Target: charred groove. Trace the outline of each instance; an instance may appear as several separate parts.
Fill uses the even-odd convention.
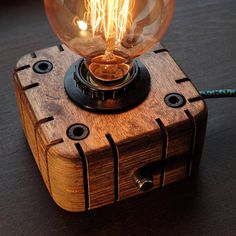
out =
[[[78,143],[76,144],[75,145],[75,146],[80,156],[82,162],[83,170],[84,185],[84,189],[85,205],[85,209],[88,210],[89,208],[89,193],[88,176],[88,165],[86,157],[82,148],[80,144]]]
[[[52,196],[52,192],[51,185],[50,176],[48,164],[48,152],[51,147],[55,146],[64,142],[64,140],[62,139],[58,139],[53,141],[48,145],[47,146],[45,150],[45,155],[46,163],[47,173],[49,188],[49,190]]]
[[[108,141],[109,142],[112,149],[113,158],[114,162],[114,189],[115,201],[118,201],[119,199],[119,178],[118,180],[119,170],[118,172],[119,168],[119,152],[117,147],[111,135],[110,134],[106,134],[106,137]]]
[[[58,139],[53,141],[49,144],[49,147],[51,147],[59,144],[64,142],[65,141],[61,138],[62,139]]]
[[[61,52],[65,51],[64,50],[63,46],[60,44],[61,45],[57,45],[58,50]]]
[[[152,51],[156,54],[158,54],[164,52],[170,52],[166,49],[160,49]]]
[[[184,78],[176,80],[176,83],[181,84],[179,83],[189,82],[191,80],[188,78]]]
[[[37,56],[35,52],[34,52],[30,54],[32,58],[37,58]]]
[[[37,126],[43,124],[54,120],[54,117],[51,116],[40,120],[37,122]]]
[[[193,131],[192,138],[192,142],[190,143],[192,143],[191,147],[190,154],[188,161],[187,171],[186,175],[189,176],[191,175],[192,170],[192,166],[194,155],[195,146],[196,140],[196,131],[197,133],[196,127],[196,123],[193,116],[192,115],[189,110],[185,110],[185,112],[189,120],[190,120]]]
[[[23,88],[24,91],[28,90],[35,87],[39,86],[39,83],[35,83],[28,85]]]
[[[39,168],[41,172],[41,165],[39,155],[38,141],[37,130],[40,125],[44,123],[46,123],[52,120],[54,120],[54,118],[52,117],[47,117],[49,118],[45,118],[43,119],[38,121],[35,126],[34,131],[35,138],[37,145],[37,160],[38,158]],[[47,160],[47,155],[46,158]]]
[[[37,131],[39,127],[39,126],[43,124],[51,121],[55,119],[51,116],[40,120],[36,123],[34,131],[35,135],[35,139],[37,144],[37,154],[39,166],[40,172],[41,170],[41,165],[39,153],[39,149],[38,144],[39,146],[38,139]],[[58,139],[54,141],[53,141],[48,145],[47,146],[45,150],[45,154],[44,154],[46,162],[47,173],[49,188],[50,193],[52,194],[51,185],[49,170],[48,165],[48,151],[51,147],[64,142],[64,140],[62,139]]]
[[[189,102],[191,103],[199,101],[202,101],[203,99],[203,97],[202,96],[198,96],[198,97],[188,99]]]
[[[166,161],[168,145],[168,133],[166,128],[164,124],[161,120],[160,118],[156,120],[156,121],[160,128],[162,133],[163,141],[162,155],[161,166],[161,175],[160,184],[162,188],[165,184],[165,177]]]
[[[26,65],[15,69],[15,73],[16,73],[23,70],[27,69],[31,67],[30,65]]]

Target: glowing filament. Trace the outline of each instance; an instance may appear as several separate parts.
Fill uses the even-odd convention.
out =
[[[106,41],[113,39],[119,43],[123,38],[128,29],[128,26],[132,24],[132,17],[131,13],[134,7],[134,0],[84,0],[85,2],[86,13],[85,14],[85,21],[90,23],[92,30],[93,36],[94,38],[96,33],[103,33]]]

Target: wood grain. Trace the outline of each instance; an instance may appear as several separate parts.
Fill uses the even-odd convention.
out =
[[[235,235],[235,210],[236,182],[235,175],[236,163],[235,159],[236,153],[235,143],[236,131],[236,101],[232,99],[219,99],[207,101],[209,116],[206,140],[198,177],[193,181],[186,181],[138,197],[83,214],[71,214],[59,209],[50,198],[35,164],[23,134],[16,105],[15,93],[11,82],[12,72],[16,61],[24,54],[59,43],[57,39],[52,33],[43,10],[43,2],[38,0],[8,1],[2,0],[1,5],[0,20],[1,24],[0,39],[1,46],[0,69],[0,169],[0,235],[100,235],[149,235],[220,235]],[[182,0],[177,2],[177,6],[174,20],[170,29],[164,40],[165,45],[187,74],[199,89],[216,88],[234,88],[236,75],[235,59],[236,49],[234,42],[236,38],[236,25],[235,16],[236,2],[232,0],[221,1],[217,0],[194,1]]]
[[[203,143],[207,119],[205,103],[200,98],[193,102],[191,99],[200,97],[198,92],[188,79],[188,86],[181,86],[177,81],[187,77],[165,49],[160,44],[154,51],[140,58],[149,71],[152,80],[151,91],[147,99],[140,105],[128,111],[118,114],[97,114],[86,111],[73,104],[68,98],[64,89],[64,76],[70,65],[80,58],[63,45],[61,46],[44,49],[22,57],[17,64],[14,77],[18,96],[18,101],[26,136],[45,183],[54,200],[63,208],[70,211],[83,211],[87,209],[93,209],[141,194],[134,181],[134,172],[143,167],[156,162],[161,163],[154,175],[154,189],[176,182],[192,174],[199,162],[202,147],[198,146],[197,151],[195,149],[196,143]],[[90,132],[87,138],[78,142],[70,140],[67,136],[67,129],[72,125],[77,123],[84,124],[89,128]],[[172,108],[166,105],[164,100],[166,95],[174,92],[183,94],[187,103],[181,108]],[[38,74],[33,69],[35,63],[41,60],[49,60],[53,65],[53,70],[46,74]],[[173,164],[176,158],[181,159],[177,165]],[[197,116],[199,120],[199,125],[197,125]],[[187,110],[189,115],[185,115]]]

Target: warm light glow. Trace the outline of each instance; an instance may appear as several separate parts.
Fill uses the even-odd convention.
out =
[[[93,36],[94,38],[96,33],[103,33],[105,37],[106,41],[114,39],[115,43],[120,43],[128,29],[128,25],[132,25],[132,11],[135,4],[135,0],[85,0],[85,6],[86,10],[85,17],[85,21],[90,22],[92,28]]]
[[[77,23],[77,24],[80,29],[80,30],[85,31],[88,29],[88,26],[86,22],[82,20],[78,20]]]
[[[117,83],[118,81],[128,77],[133,65],[133,59],[143,54],[151,49],[155,44],[159,42],[168,28],[172,18],[174,11],[175,0],[44,0],[47,14],[51,24],[58,37],[71,49],[78,54],[85,58],[87,68],[92,76],[102,83],[107,82]]]

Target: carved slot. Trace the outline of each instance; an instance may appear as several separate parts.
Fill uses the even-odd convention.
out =
[[[161,174],[160,185],[162,188],[165,184],[165,173],[166,165],[166,161],[168,146],[168,134],[167,130],[165,126],[161,120],[162,119],[157,119],[156,121],[160,128],[162,133],[163,139],[162,155],[161,166]]]
[[[89,208],[89,193],[88,176],[88,164],[87,159],[81,146],[78,142],[76,145],[75,143],[75,146],[80,156],[82,162],[83,168],[84,187],[85,203],[85,209],[88,210]]]
[[[41,172],[41,165],[39,155],[38,140],[37,131],[40,125],[43,125],[41,124],[46,123],[55,119],[52,117],[48,117],[43,119],[42,119],[37,122],[36,123],[34,127],[34,134],[37,145],[37,157],[39,165],[39,168]],[[45,154],[46,160],[47,163],[47,153]],[[50,182],[49,180],[49,184],[50,186]],[[48,169],[48,166],[47,167]],[[50,188],[51,190],[51,187]]]
[[[197,97],[188,99],[189,102],[191,103],[203,100],[203,97],[199,96]]]
[[[197,132],[196,128],[196,124],[194,118],[190,112],[189,110],[185,110],[185,112],[187,116],[191,123],[193,131],[192,138],[192,143],[190,152],[189,161],[188,159],[187,175],[190,176],[192,171],[192,165],[195,147],[196,139],[196,132]]]
[[[28,85],[23,88],[24,92],[25,91],[32,88],[39,86],[39,83],[35,83]]]
[[[152,51],[156,54],[158,54],[164,52],[170,52],[166,49],[160,49]]]
[[[45,118],[38,121],[36,125],[37,125],[37,126],[42,124],[45,123],[49,122],[54,120],[54,117],[50,116],[50,117]]]
[[[55,140],[50,143],[46,148],[45,150],[45,154],[44,154],[46,158],[46,168],[48,180],[49,190],[52,195],[51,183],[50,179],[50,175],[48,165],[48,152],[50,148],[64,142],[64,140],[62,139],[57,139],[59,140]]]
[[[30,54],[32,58],[37,58],[37,56],[35,52],[34,52]]]
[[[23,70],[27,69],[31,67],[30,65],[26,65],[15,69],[15,73],[16,73]]]
[[[176,83],[181,84],[179,83],[189,82],[191,80],[188,78],[184,78],[176,80]]]
[[[64,51],[64,49],[62,45],[59,45],[57,46],[59,51],[62,52]]]
[[[114,162],[114,188],[115,200],[118,201],[119,199],[119,175],[118,177],[119,173],[119,152],[117,147],[111,135],[109,134],[107,134],[106,137],[108,141],[109,142],[112,149],[113,156]]]

